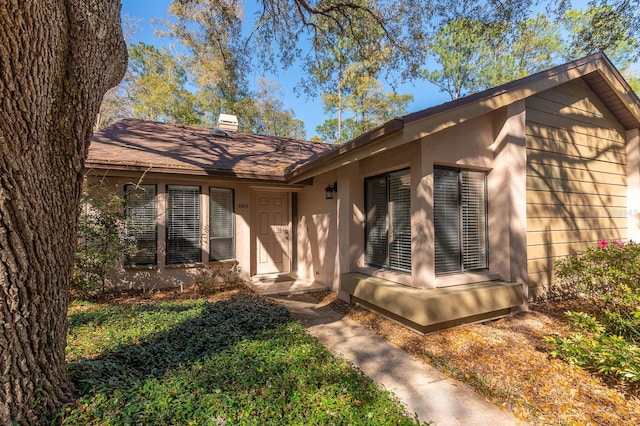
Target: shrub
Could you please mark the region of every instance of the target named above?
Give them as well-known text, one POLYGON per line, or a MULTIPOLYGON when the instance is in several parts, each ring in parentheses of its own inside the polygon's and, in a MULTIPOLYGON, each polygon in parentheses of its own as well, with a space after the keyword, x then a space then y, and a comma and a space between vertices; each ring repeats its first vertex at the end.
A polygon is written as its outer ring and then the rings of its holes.
POLYGON ((598 246, 585 249, 576 257, 566 257, 556 262, 556 276, 559 282, 559 286, 567 293, 581 293, 595 297, 596 301, 601 302, 600 309, 619 312, 631 316, 640 306, 640 245, 634 242, 608 241, 601 241, 598 246))
POLYGON ((572 364, 578 365, 602 375, 633 384, 636 389, 640 384, 640 348, 636 345, 640 340, 640 245, 633 242, 601 241, 597 247, 592 247, 583 251, 576 257, 569 257, 559 260, 556 264, 556 276, 560 279, 560 288, 591 298, 595 305, 594 316, 581 312, 565 312, 566 317, 577 330, 568 337, 547 336, 545 340, 553 346, 552 356, 562 358, 572 364))
POLYGON ((216 290, 222 284, 233 284, 239 282, 239 277, 241 269, 237 261, 233 261, 233 264, 229 267, 220 262, 212 263, 198 270, 196 274, 195 283, 197 288, 200 293, 205 294, 216 290))
POLYGON ((577 365, 600 374, 631 383, 636 387, 640 384, 640 348, 633 343, 627 341, 621 336, 608 334, 606 327, 590 315, 579 312, 567 312, 565 314, 570 322, 580 330, 567 337, 548 336, 544 339, 553 346, 551 356, 563 358, 571 364, 577 365))
POLYGON ((82 197, 78 221, 77 244, 72 282, 72 288, 83 293, 105 292, 109 274, 119 260, 123 259, 127 255, 135 253, 136 247, 135 239, 127 236, 124 218, 124 199, 114 193, 99 195, 85 192, 82 197))

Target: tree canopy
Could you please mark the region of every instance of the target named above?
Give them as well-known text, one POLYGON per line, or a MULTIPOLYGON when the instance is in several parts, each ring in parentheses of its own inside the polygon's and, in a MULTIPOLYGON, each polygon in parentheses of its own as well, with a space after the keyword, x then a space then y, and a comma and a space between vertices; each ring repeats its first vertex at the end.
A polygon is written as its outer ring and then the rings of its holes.
POLYGON ((604 2, 593 2, 587 9, 558 9, 549 15, 542 13, 529 17, 522 13, 513 14, 511 19, 500 20, 493 17, 483 18, 480 13, 462 14, 450 20, 437 32, 428 47, 428 54, 436 65, 421 70, 422 76, 454 99, 547 69, 564 61, 569 61, 603 50, 624 74, 630 65, 640 57, 640 41, 633 29, 637 24, 637 14, 626 9, 632 2, 621 2, 618 6, 604 2))
MULTIPOLYGON (((73 399, 73 389, 65 364, 66 317, 81 185, 90 136, 104 93, 122 79, 126 66, 126 49, 119 17, 121 5, 119 0, 41 0, 33 2, 2 0, 0 19, 0 137, 0 298, 0 315, 5 326, 0 329, 0 361, 3 373, 0 389, 0 423, 21 424, 51 423, 64 405, 73 399)), ((253 109, 244 82, 247 52, 254 52, 265 69, 280 69, 301 61, 309 69, 323 57, 323 48, 343 39, 349 49, 349 64, 365 64, 379 53, 390 54, 372 68, 393 78, 417 76, 442 29, 464 20, 502 29, 501 34, 519 34, 523 44, 530 45, 523 31, 514 30, 529 18, 536 1, 460 0, 259 0, 259 13, 247 34, 238 27, 243 18, 238 0, 174 0, 172 9, 178 20, 173 32, 198 60, 180 61, 168 58, 163 50, 139 45, 137 69, 141 77, 149 78, 151 87, 161 87, 157 75, 164 75, 178 92, 185 88, 183 69, 209 90, 201 102, 224 108, 248 105, 253 109)), ((638 58, 638 45, 633 39, 640 29, 640 0, 593 0, 590 15, 572 18, 569 0, 550 0, 546 3, 551 17, 566 16, 577 35, 574 54, 600 49, 623 49, 620 58, 623 64, 638 58)), ((159 114, 174 115, 182 120, 192 116, 176 112, 175 103, 161 101, 169 109, 159 114)), ((279 105, 267 97, 264 104, 277 111, 279 105)))
POLYGON ((639 58, 640 44, 635 34, 640 27, 640 0, 592 0, 584 9, 575 9, 569 0, 517 1, 470 0, 463 2, 448 0, 389 1, 385 0, 260 0, 255 15, 246 15, 242 0, 174 0, 169 9, 170 18, 157 30, 179 46, 177 50, 138 44, 130 47, 130 70, 121 87, 107 94, 100 116, 100 127, 123 115, 178 123, 214 126, 220 112, 238 115, 241 130, 295 138, 306 137, 303 122, 295 117, 294 109, 283 106, 281 89, 268 93, 275 85, 262 86, 258 79, 249 80, 250 75, 277 74, 286 68, 297 67, 301 70, 296 92, 301 96, 322 98, 330 118, 317 130, 325 140, 343 141, 380 124, 394 113, 404 113, 410 100, 395 93, 396 83, 426 79, 454 99, 603 49, 624 73, 630 76, 633 70, 627 67, 639 58), (385 91, 402 102, 403 108, 390 107, 394 102, 387 103, 388 114, 362 114, 364 110, 373 111, 381 98, 357 94, 385 91), (155 70, 146 68, 156 61, 155 70))

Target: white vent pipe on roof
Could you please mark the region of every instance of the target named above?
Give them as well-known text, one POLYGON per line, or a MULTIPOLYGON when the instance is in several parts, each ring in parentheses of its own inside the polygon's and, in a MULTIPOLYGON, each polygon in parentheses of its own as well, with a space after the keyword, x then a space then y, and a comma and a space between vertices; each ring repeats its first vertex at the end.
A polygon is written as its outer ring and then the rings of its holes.
POLYGON ((225 114, 220 114, 218 120, 218 124, 217 128, 221 130, 228 131, 232 131, 234 132, 238 130, 238 120, 235 115, 225 114))

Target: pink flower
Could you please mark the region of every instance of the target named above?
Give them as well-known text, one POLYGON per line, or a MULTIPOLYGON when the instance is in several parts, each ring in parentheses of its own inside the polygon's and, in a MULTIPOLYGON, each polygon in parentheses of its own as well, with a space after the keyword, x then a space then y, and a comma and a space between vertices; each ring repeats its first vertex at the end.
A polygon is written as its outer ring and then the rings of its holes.
POLYGON ((598 244, 599 248, 608 248, 609 246, 609 245, 608 241, 604 240, 600 240, 598 244))

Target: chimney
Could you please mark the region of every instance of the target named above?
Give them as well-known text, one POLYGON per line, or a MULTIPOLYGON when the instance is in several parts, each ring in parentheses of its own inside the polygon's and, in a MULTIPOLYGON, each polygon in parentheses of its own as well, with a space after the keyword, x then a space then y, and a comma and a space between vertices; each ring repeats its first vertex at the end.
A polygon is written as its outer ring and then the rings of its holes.
POLYGON ((238 130, 238 121, 236 115, 224 114, 220 114, 218 120, 218 124, 217 128, 225 131, 234 132, 238 130))

